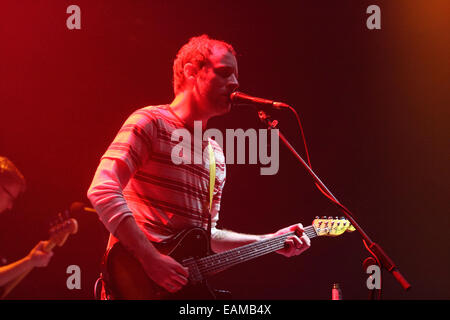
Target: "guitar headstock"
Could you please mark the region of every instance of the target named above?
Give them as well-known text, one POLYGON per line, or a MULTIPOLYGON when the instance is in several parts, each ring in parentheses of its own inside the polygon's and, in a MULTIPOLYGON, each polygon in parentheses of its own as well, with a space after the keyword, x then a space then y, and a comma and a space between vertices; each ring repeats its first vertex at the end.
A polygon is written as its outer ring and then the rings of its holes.
POLYGON ((352 232, 356 230, 350 223, 349 221, 344 218, 322 217, 324 218, 317 218, 313 221, 312 225, 314 228, 318 236, 329 236, 333 237, 338 236, 342 234, 347 231, 348 232, 352 232))
POLYGON ((59 246, 62 246, 65 242, 70 234, 75 234, 78 230, 78 223, 75 219, 71 218, 69 218, 52 226, 49 231, 50 235, 50 236, 49 240, 55 244, 59 246))

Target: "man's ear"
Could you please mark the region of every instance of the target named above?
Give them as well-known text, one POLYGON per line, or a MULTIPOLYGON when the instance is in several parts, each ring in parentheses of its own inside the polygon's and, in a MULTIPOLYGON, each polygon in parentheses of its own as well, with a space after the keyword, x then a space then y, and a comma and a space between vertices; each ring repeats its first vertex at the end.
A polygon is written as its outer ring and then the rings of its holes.
POLYGON ((192 84, 194 83, 198 72, 198 67, 191 63, 186 63, 183 68, 184 77, 185 77, 187 83, 192 84))

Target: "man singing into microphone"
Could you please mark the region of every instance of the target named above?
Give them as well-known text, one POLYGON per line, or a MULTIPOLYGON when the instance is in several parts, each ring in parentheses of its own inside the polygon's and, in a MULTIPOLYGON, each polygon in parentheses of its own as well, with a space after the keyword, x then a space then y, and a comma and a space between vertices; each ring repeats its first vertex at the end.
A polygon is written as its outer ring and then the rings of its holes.
MULTIPOLYGON (((49 262, 53 254, 52 252, 47 253, 43 249, 46 243, 45 241, 41 241, 23 258, 15 262, 0 267, 0 287, 4 287, 0 291, 0 297, 2 297, 4 292, 9 290, 9 285, 17 278, 34 267, 45 267, 49 262)), ((12 209, 14 202, 20 193, 24 192, 26 184, 24 176, 8 158, 0 156, 0 214, 4 213, 12 209)))
POLYGON ((230 44, 203 36, 193 38, 179 50, 173 65, 173 84, 175 97, 171 104, 141 108, 130 115, 102 157, 87 195, 110 234, 109 248, 119 241, 140 263, 150 279, 170 293, 175 293, 188 283, 189 271, 173 258, 158 251, 152 243, 164 241, 188 228, 200 227, 211 231, 211 247, 214 252, 220 252, 278 235, 294 231, 299 236, 289 236, 285 242, 285 248, 276 252, 289 257, 297 255, 309 248, 310 242, 300 223, 266 235, 255 235, 243 234, 217 228, 221 195, 225 180, 225 161, 222 149, 214 140, 204 141, 202 151, 211 146, 212 150, 209 157, 200 156, 204 159, 203 164, 174 164, 171 159, 171 152, 176 143, 170 139, 174 130, 184 128, 193 133, 194 121, 201 121, 204 129, 210 118, 228 113, 231 107, 230 94, 238 88, 238 70, 235 51, 230 44), (210 204, 210 167, 215 165, 213 197, 210 204))

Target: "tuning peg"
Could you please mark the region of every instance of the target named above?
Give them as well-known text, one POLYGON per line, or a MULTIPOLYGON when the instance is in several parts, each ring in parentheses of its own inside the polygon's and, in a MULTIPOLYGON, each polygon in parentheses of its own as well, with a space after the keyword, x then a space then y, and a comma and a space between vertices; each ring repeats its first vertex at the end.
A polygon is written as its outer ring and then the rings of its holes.
POLYGON ((322 219, 327 219, 327 217, 326 216, 322 216, 322 219))
POLYGON ((315 216, 315 219, 320 219, 319 216, 315 216))

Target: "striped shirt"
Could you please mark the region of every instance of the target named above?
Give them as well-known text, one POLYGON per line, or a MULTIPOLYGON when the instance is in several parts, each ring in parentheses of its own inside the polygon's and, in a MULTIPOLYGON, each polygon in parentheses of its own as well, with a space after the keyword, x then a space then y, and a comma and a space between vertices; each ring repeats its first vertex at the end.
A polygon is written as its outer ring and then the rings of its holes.
MULTIPOLYGON (((187 228, 196 227, 207 228, 209 219, 209 153, 204 151, 209 142, 213 148, 216 165, 216 174, 211 213, 211 228, 214 229, 218 221, 221 195, 225 180, 226 171, 224 155, 222 149, 214 140, 202 141, 202 150, 183 149, 183 153, 190 153, 191 164, 184 163, 176 164, 172 160, 172 152, 176 146, 180 149, 180 140, 172 141, 174 130, 187 128, 168 105, 146 107, 135 111, 125 122, 104 155, 87 195, 108 230, 113 233, 122 219, 132 213, 138 225, 150 240, 156 242, 162 241, 187 228), (110 182, 112 175, 101 174, 103 161, 108 159, 120 160, 129 168, 130 178, 122 190, 110 182), (194 156, 204 160, 200 164, 194 163, 194 156), (120 196, 111 196, 113 193, 120 196)), ((188 154, 179 155, 185 158, 188 154)), ((191 140, 193 145, 193 134, 191 140)))

